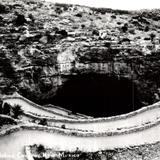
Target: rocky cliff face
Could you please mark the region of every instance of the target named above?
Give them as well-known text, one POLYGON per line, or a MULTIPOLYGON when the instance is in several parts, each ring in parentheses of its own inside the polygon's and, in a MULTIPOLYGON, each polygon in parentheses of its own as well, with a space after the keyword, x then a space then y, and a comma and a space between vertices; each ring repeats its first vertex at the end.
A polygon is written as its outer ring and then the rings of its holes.
POLYGON ((45 99, 52 97, 56 94, 58 89, 62 87, 68 79, 70 75, 82 75, 92 73, 105 74, 109 76, 124 77, 134 82, 137 87, 142 104, 149 104, 159 100, 159 89, 160 85, 159 70, 160 63, 159 59, 160 47, 160 30, 159 26, 160 14, 160 10, 132 12, 107 9, 98 9, 72 5, 54 4, 42 1, 30 0, 2 0, 0 4, 0 90, 1 94, 8 94, 17 91, 30 99, 41 102, 45 99))

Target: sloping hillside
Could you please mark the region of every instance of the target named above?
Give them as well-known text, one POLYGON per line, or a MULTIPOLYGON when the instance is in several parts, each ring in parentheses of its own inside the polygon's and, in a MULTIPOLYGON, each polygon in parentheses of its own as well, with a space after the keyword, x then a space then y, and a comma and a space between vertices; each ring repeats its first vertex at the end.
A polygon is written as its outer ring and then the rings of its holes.
POLYGON ((67 78, 60 75, 84 74, 92 72, 106 74, 106 70, 102 67, 111 63, 111 67, 108 69, 107 74, 118 76, 126 77, 133 80, 137 87, 142 104, 146 105, 159 100, 159 76, 160 28, 160 10, 134 12, 106 9, 101 8, 99 9, 80 6, 48 3, 43 1, 29 0, 1 0, 0 3, 0 74, 0 90, 1 94, 8 94, 17 91, 26 97, 39 102, 54 96, 59 88, 63 86, 67 78))

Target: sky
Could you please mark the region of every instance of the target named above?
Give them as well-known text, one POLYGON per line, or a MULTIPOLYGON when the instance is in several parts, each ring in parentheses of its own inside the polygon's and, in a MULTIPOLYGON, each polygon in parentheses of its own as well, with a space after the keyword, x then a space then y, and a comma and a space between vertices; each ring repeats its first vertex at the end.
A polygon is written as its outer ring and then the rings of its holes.
POLYGON ((62 3, 76 4, 89 6, 96 7, 102 7, 115 9, 132 10, 147 9, 160 8, 160 0, 46 0, 46 1, 62 3))

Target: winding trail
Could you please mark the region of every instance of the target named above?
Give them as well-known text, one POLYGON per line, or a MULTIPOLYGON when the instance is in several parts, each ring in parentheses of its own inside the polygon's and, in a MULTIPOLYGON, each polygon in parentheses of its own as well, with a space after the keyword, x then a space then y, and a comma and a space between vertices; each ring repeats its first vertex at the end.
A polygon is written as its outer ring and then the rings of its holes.
MULTIPOLYGON (((0 133, 0 160, 24 160, 24 148, 26 145, 41 144, 57 150, 75 151, 78 147, 82 151, 88 151, 92 152, 94 151, 126 147, 145 144, 146 143, 154 143, 160 140, 160 102, 154 104, 143 108, 133 112, 126 114, 112 117, 104 118, 78 119, 72 119, 68 118, 64 119, 63 115, 60 117, 53 118, 53 113, 48 110, 42 108, 42 106, 37 105, 28 100, 22 97, 11 96, 13 97, 5 97, 3 100, 13 105, 17 104, 21 105, 26 112, 31 111, 38 114, 48 116, 48 123, 52 124, 52 128, 51 127, 36 125, 31 123, 15 126, 7 130, 2 130, 0 133), (60 126, 65 123, 66 128, 75 129, 73 132, 73 130, 58 128, 53 126, 60 126), (79 129, 83 131, 77 130, 79 129)), ((26 117, 29 118, 41 119, 41 117, 26 114, 26 117)))
POLYGON ((27 127, 24 126, 11 134, 0 137, 0 153, 1 157, 0 159, 6 159, 2 156, 5 155, 12 155, 14 160, 21 160, 25 158, 21 157, 17 157, 17 155, 23 155, 24 147, 24 146, 29 145, 38 144, 42 144, 51 148, 55 148, 57 150, 75 151, 78 148, 83 151, 92 151, 90 152, 101 150, 112 149, 122 147, 128 147, 134 145, 141 145, 147 143, 154 143, 158 141, 160 141, 160 122, 157 123, 143 128, 138 128, 135 130, 129 130, 124 133, 119 132, 115 135, 108 135, 107 133, 102 135, 100 134, 85 134, 80 133, 76 135, 71 134, 71 132, 62 130, 54 129, 50 130, 50 129, 47 131, 46 127, 40 127, 36 126, 35 128, 27 126, 27 127))
POLYGON ((50 104, 48 105, 42 106, 44 107, 50 109, 48 110, 53 110, 54 112, 59 113, 63 115, 67 115, 68 116, 69 115, 76 118, 83 118, 81 119, 85 118, 83 119, 93 118, 93 117, 78 113, 77 112, 75 116, 72 112, 72 111, 69 110, 61 107, 50 104))
MULTIPOLYGON (((100 118, 80 119, 74 119, 69 117, 69 118, 63 115, 56 115, 53 119, 53 113, 49 111, 44 110, 42 106, 35 107, 35 105, 37 105, 21 96, 10 96, 12 97, 8 97, 4 98, 4 102, 10 103, 12 105, 17 104, 21 105, 26 112, 33 111, 31 112, 44 116, 42 115, 47 115, 48 117, 48 122, 50 126, 57 126, 62 127, 60 126, 65 125, 66 128, 75 129, 86 130, 96 132, 111 131, 124 128, 131 128, 155 121, 159 119, 160 117, 160 102, 154 104, 140 109, 130 113, 111 117, 104 118, 100 118)), ((28 120, 29 119, 41 119, 41 117, 39 116, 29 116, 31 117, 26 116, 24 119, 28 120)))
POLYGON ((51 109, 46 108, 48 107, 41 106, 25 98, 17 93, 16 93, 11 96, 4 96, 3 99, 4 104, 6 102, 14 106, 14 105, 19 104, 25 112, 31 112, 32 110, 32 113, 42 116, 53 118, 60 119, 71 119, 84 118, 84 116, 79 116, 81 115, 77 116, 72 114, 69 114, 69 111, 66 110, 59 107, 60 108, 56 107, 51 109))

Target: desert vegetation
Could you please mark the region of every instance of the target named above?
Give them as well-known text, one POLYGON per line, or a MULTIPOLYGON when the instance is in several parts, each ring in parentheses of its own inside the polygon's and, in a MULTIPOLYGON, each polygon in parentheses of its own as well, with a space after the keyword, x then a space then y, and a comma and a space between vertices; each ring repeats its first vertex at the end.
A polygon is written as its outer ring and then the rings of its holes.
POLYGON ((6 103, 5 102, 2 108, 2 113, 1 111, 2 114, 10 116, 16 119, 20 118, 19 117, 23 112, 20 105, 16 105, 12 106, 10 104, 6 103))
MULTIPOLYGON (((63 87, 63 82, 67 80, 68 77, 58 76, 62 74, 83 74, 94 71, 95 67, 89 69, 85 69, 76 68, 76 64, 80 63, 84 64, 101 63, 115 63, 113 62, 127 63, 132 67, 133 77, 136 77, 135 82, 138 87, 140 99, 143 104, 150 104, 156 102, 155 94, 159 94, 158 92, 159 84, 153 79, 146 77, 152 77, 150 71, 152 70, 153 77, 157 77, 158 73, 157 68, 155 70, 154 66, 158 66, 159 41, 160 43, 159 34, 160 32, 158 18, 159 20, 159 10, 154 10, 148 11, 144 10, 140 11, 129 11, 115 10, 103 8, 93 8, 63 4, 58 3, 54 4, 40 1, 25 1, 21 0, 11 1, 7 0, 7 1, 2 0, 0 4, 1 11, 0 16, 1 21, 0 24, 1 38, 0 53, 0 74, 1 78, 0 89, 1 94, 10 94, 16 91, 28 98, 36 102, 41 103, 56 95, 58 89, 63 87), (61 65, 57 58, 61 53, 65 53, 63 64, 64 63, 68 63, 72 67, 62 73, 61 72, 61 65), (67 53, 71 53, 73 57, 71 60, 66 57, 67 53), (137 69, 140 65, 141 69, 137 69), (152 59, 158 59, 155 61, 152 59)), ((109 74, 119 76, 113 69, 109 74)), ((125 70, 123 74, 127 74, 125 70)))

